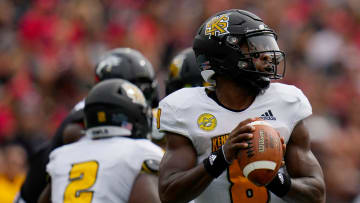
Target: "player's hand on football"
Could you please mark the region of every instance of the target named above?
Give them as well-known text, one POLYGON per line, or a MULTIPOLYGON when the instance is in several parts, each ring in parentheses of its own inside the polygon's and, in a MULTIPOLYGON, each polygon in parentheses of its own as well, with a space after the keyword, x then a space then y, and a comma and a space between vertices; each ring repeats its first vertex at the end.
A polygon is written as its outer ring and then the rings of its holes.
POLYGON ((223 147, 224 152, 226 160, 231 163, 234 159, 236 159, 237 152, 241 149, 245 149, 249 146, 248 145, 247 141, 253 138, 253 134, 251 134, 255 131, 255 127, 253 126, 247 125, 250 123, 255 121, 257 119, 253 118, 250 118, 245 120, 238 124, 238 125, 230 134, 223 147))

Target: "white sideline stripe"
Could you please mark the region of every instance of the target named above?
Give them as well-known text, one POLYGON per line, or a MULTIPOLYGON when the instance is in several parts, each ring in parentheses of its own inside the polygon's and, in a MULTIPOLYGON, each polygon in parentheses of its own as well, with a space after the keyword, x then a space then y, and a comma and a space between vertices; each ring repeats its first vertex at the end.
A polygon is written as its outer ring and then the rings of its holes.
POLYGON ((269 123, 265 121, 255 121, 250 123, 247 125, 252 125, 250 126, 257 125, 264 125, 272 127, 273 126, 269 123))
POLYGON ((276 163, 271 161, 256 161, 251 163, 250 163, 245 166, 243 170, 243 173, 246 178, 252 171, 259 169, 267 169, 274 170, 276 167, 276 163))

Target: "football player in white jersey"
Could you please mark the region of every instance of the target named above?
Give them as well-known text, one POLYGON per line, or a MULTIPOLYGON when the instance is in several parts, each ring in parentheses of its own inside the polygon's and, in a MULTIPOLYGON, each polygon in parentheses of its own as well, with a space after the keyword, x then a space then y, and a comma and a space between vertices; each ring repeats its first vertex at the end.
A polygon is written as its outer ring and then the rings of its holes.
POLYGON ((85 106, 84 110, 85 118, 86 135, 77 142, 60 147, 51 152, 49 162, 47 166, 47 171, 50 176, 50 183, 41 195, 40 202, 93 202, 119 203, 132 202, 136 203, 149 202, 159 203, 157 174, 163 150, 146 138, 151 131, 151 109, 147 104, 144 96, 140 89, 128 81, 120 79, 108 79, 97 84, 90 91, 85 101, 85 106))
POLYGON ((184 202, 194 199, 196 203, 210 203, 214 202, 229 203, 258 203, 275 202, 276 197, 282 201, 295 202, 325 202, 325 189, 323 175, 321 167, 310 149, 310 136, 303 121, 312 114, 311 105, 301 90, 293 86, 277 83, 271 83, 270 79, 279 79, 283 77, 285 72, 285 55, 279 48, 276 41, 277 36, 258 16, 243 10, 233 9, 217 13, 206 21, 199 29, 193 43, 193 48, 204 80, 214 84, 215 88, 198 87, 181 89, 164 98, 159 105, 159 129, 166 133, 167 141, 166 151, 160 166, 159 183, 159 191, 162 202, 184 202), (254 127, 247 125, 258 117, 260 117, 269 123, 279 132, 283 142, 286 143, 285 163, 284 167, 267 187, 258 187, 244 177, 236 159, 237 151, 248 149, 254 127))
MULTIPOLYGON (((117 48, 108 51, 101 57, 95 68, 95 83, 105 80, 115 78, 125 79, 136 85, 142 90, 149 105, 153 107, 157 107, 158 103, 157 80, 156 80, 153 66, 145 56, 135 49, 129 48, 117 48)), ((30 166, 26 178, 14 203, 36 203, 42 191, 46 185, 46 165, 49 160, 49 156, 50 152, 59 147, 77 140, 83 136, 84 123, 83 118, 84 99, 74 106, 74 107, 68 115, 63 121, 50 141, 42 146, 40 148, 31 158, 30 166)))

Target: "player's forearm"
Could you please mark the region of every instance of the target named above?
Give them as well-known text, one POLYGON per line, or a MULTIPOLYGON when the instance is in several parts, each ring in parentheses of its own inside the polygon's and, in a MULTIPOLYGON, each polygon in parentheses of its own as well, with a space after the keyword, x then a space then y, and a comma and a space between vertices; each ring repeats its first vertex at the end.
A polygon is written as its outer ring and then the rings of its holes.
POLYGON ((51 203, 51 184, 49 183, 42 192, 37 202, 38 203, 51 203))
POLYGON ((205 170, 203 164, 200 164, 195 167, 187 171, 169 174, 167 180, 160 184, 160 197, 163 203, 182 203, 188 202, 195 198, 204 191, 214 178, 205 170))
POLYGON ((295 127, 292 133, 289 141, 287 147, 285 158, 286 167, 287 171, 292 178, 291 181, 291 186, 290 190, 287 194, 284 199, 288 200, 291 202, 299 202, 304 203, 308 202, 315 203, 321 203, 325 202, 325 186, 323 174, 322 169, 318 161, 314 155, 311 151, 311 147, 310 136, 308 131, 306 127, 301 120, 295 127))
POLYGON ((303 177, 301 178, 291 179, 292 184, 290 190, 287 194, 283 199, 289 202, 310 203, 324 203, 325 201, 325 186, 324 182, 320 179, 315 177, 303 177))

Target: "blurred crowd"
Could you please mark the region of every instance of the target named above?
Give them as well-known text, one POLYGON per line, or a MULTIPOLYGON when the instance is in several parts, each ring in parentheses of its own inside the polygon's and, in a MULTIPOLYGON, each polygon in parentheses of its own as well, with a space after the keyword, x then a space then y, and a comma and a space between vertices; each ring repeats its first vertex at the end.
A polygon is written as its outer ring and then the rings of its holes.
POLYGON ((360 3, 356 0, 200 0, 196 1, 192 0, 0 0, 0 192, 0 202, 9 202, 20 186, 26 172, 28 162, 39 147, 51 138, 59 124, 72 107, 87 94, 94 81, 94 68, 100 55, 109 49, 117 47, 130 47, 141 51, 153 64, 160 87, 160 96, 164 97, 164 82, 167 76, 169 62, 176 53, 192 44, 192 40, 200 23, 217 11, 233 8, 249 10, 261 17, 279 36, 279 47, 287 53, 286 76, 282 82, 295 85, 302 89, 312 104, 314 115, 308 121, 313 142, 313 151, 323 167, 327 189, 327 203, 338 202, 347 203, 360 202, 360 157, 360 3))

